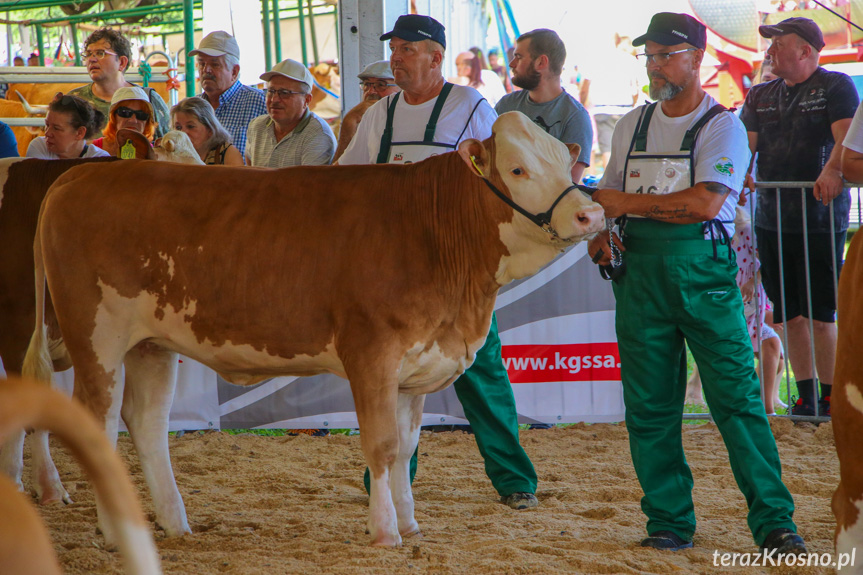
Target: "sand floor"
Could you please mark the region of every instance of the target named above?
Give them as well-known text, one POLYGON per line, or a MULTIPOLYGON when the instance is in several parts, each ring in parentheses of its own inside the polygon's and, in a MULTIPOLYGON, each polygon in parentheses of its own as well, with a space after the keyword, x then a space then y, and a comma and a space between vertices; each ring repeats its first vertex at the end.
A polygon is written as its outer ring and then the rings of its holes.
MULTIPOLYGON (((424 536, 408 538, 400 549, 369 548, 365 527, 368 503, 361 482, 364 464, 358 436, 299 437, 267 437, 198 431, 170 439, 173 465, 194 534, 168 539, 160 529, 155 534, 165 573, 189 575, 204 574, 480 574, 633 573, 829 573, 827 568, 774 568, 768 569, 713 567, 713 553, 756 551, 745 522, 745 501, 735 485, 719 433, 713 424, 685 425, 684 442, 695 480, 694 498, 699 522, 693 549, 671 554, 638 547, 646 523, 639 506, 641 493, 631 465, 626 428, 621 424, 598 424, 522 432, 522 441, 539 472, 538 509, 517 512, 501 504, 486 475, 473 436, 461 432, 423 433, 420 444, 420 469, 414 485, 417 518, 424 536)), ((780 451, 785 480, 797 503, 796 524, 812 552, 831 553, 834 524, 829 502, 839 478, 831 425, 793 425, 789 420, 771 420, 780 451)), ((119 554, 104 550, 104 541, 97 532, 93 493, 79 468, 62 449, 53 444, 57 465, 75 503, 40 508, 67 574, 121 573, 119 554)), ((152 521, 152 508, 131 441, 121 436, 119 446, 152 521)))

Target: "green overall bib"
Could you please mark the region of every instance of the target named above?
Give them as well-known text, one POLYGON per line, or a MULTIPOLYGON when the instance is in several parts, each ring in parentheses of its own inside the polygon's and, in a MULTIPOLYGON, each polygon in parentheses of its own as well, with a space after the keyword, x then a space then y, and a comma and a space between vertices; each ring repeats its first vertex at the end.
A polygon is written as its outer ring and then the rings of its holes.
MULTIPOLYGON (((513 493, 536 493, 537 476, 531 461, 519 442, 516 405, 508 375, 502 361, 500 339, 498 333, 496 318, 493 313, 489 334, 470 368, 455 381, 453 385, 467 419, 471 426, 480 452, 484 459, 486 472, 499 495, 508 496, 513 493)), ((447 83, 439 96, 426 128, 424 140, 420 142, 392 142, 392 124, 397 100, 400 94, 396 94, 388 108, 387 123, 382 138, 377 163, 399 163, 392 159, 397 155, 401 161, 418 161, 435 153, 447 152, 455 149, 457 144, 436 143, 433 139, 438 118, 452 85, 447 83)), ((417 450, 410 460, 410 478, 413 483, 417 467, 417 450)), ((370 476, 367 468, 364 478, 366 492, 370 489, 370 476)))
MULTIPOLYGON (((749 506, 748 525, 758 546, 772 529, 783 527, 797 531, 792 519, 794 508, 792 497, 782 482, 778 452, 764 410, 744 318, 742 298, 736 283, 737 262, 726 241, 708 240, 723 223, 716 221, 686 225, 629 217, 625 224, 623 236, 626 273, 615 280, 613 287, 617 303, 616 322, 626 414, 633 464, 644 493, 641 504, 648 519, 647 534, 668 529, 689 542, 696 526, 692 497, 693 479, 682 448, 682 415, 686 384, 685 340, 698 366, 707 403, 728 450, 733 475, 749 506)), ((642 182, 655 180, 652 193, 668 193, 694 186, 691 163, 696 134, 691 137, 685 154, 648 154, 635 142, 650 120, 645 113, 633 138, 624 173, 624 191, 638 192, 625 176, 635 168, 642 182), (674 163, 673 171, 686 170, 684 178, 665 188, 662 174, 670 174, 669 162, 674 163)))

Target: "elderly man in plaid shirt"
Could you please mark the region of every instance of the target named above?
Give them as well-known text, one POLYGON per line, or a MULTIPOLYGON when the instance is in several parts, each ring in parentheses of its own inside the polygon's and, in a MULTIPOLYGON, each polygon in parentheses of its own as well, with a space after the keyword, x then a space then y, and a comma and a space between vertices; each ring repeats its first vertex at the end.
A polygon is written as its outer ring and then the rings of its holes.
POLYGON ((217 31, 209 34, 202 39, 197 49, 190 51, 189 56, 196 56, 196 64, 203 92, 200 96, 211 104, 219 121, 232 136, 234 145, 245 155, 248 125, 256 117, 266 113, 264 93, 256 88, 243 85, 238 79, 240 69, 239 60, 240 53, 238 44, 234 37, 223 31, 217 31))

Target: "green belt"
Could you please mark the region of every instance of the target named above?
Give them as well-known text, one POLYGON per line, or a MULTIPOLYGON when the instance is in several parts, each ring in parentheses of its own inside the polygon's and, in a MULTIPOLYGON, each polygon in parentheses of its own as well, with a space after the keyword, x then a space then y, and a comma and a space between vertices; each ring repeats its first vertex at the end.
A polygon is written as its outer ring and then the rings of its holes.
POLYGON ((698 239, 689 240, 673 239, 658 239, 636 238, 629 237, 624 239, 624 243, 627 252, 641 254, 668 255, 714 255, 714 247, 712 240, 698 239))

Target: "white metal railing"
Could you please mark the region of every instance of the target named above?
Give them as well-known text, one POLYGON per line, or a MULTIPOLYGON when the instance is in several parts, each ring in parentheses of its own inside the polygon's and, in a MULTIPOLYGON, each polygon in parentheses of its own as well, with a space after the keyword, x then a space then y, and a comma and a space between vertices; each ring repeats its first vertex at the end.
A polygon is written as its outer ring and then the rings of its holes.
MULTIPOLYGON (((802 226, 804 267, 807 296, 807 313, 810 342, 810 359, 812 367, 815 392, 814 416, 793 416, 797 419, 821 421, 825 419, 819 412, 817 367, 815 355, 815 344, 814 325, 812 317, 812 292, 811 288, 809 239, 806 200, 807 194, 811 194, 815 182, 755 182, 756 189, 776 189, 776 224, 779 255, 779 280, 780 302, 784 317, 774 317, 774 323, 781 323, 784 328, 787 308, 785 300, 785 273, 783 261, 782 214, 781 196, 800 193, 802 226)), ((851 189, 851 212, 849 216, 849 227, 859 227, 861 218, 860 189, 846 183, 845 189, 851 189)), ((784 352, 784 369, 786 384, 786 391, 789 402, 789 415, 792 406, 791 383, 788 350, 788 329, 782 329, 782 345, 784 352)), ((831 246, 831 255, 833 262, 837 260, 835 237, 835 224, 834 201, 829 202, 829 211, 831 246)), ((756 311, 756 327, 758 348, 761 349, 761 326, 760 313, 756 311)), ((833 283, 834 301, 838 307, 838 274, 833 273, 833 283)), ((753 229, 753 239, 756 243, 754 231, 754 221, 755 201, 748 202, 753 229)), ((755 289, 756 308, 760 310, 759 290, 755 289)), ((760 380, 764 382, 763 364, 759 359, 760 380)))

